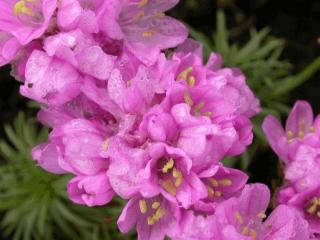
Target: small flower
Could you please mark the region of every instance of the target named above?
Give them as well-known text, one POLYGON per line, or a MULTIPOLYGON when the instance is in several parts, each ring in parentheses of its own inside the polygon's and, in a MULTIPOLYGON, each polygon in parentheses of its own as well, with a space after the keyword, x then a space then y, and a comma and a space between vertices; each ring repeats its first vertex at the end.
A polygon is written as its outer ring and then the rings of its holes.
POLYGON ((160 240, 164 239, 166 235, 169 236, 176 235, 179 231, 179 227, 178 223, 180 219, 180 211, 177 205, 172 203, 164 198, 160 195, 150 198, 144 198, 140 196, 137 196, 129 200, 129 201, 123 210, 118 220, 118 225, 121 232, 126 233, 134 226, 136 225, 139 240, 160 240))
POLYGON ((0 18, 0 31, 8 33, 15 37, 21 45, 25 45, 29 43, 33 40, 41 37, 49 27, 51 23, 51 19, 57 7, 57 0, 37 0, 33 1, 21 0, 10 0, 8 1, 1 1, 0 4, 1 13, 0 18))
POLYGON ((90 207, 96 206, 100 206, 105 205, 111 201, 114 195, 114 192, 111 187, 106 173, 102 173, 92 176, 78 176, 72 179, 68 184, 68 194, 70 199, 74 202, 78 204, 84 204, 90 207))
POLYGON ((266 216, 265 212, 269 202, 270 194, 266 186, 259 184, 253 184, 245 187, 240 197, 231 198, 222 203, 217 207, 215 215, 216 216, 215 229, 215 239, 224 240, 231 240, 235 239, 248 240, 265 240, 284 239, 293 240, 308 239, 309 235, 308 226, 307 222, 293 209, 284 205, 279 205, 263 223, 262 221, 266 216))
POLYGON ((305 101, 297 101, 294 106, 288 117, 286 124, 285 131, 281 126, 279 122, 275 117, 271 116, 267 116, 264 121, 262 126, 263 130, 266 135, 272 149, 279 155, 280 159, 287 163, 288 162, 293 161, 293 157, 298 147, 302 143, 312 145, 312 146, 317 145, 318 141, 318 137, 315 133, 319 132, 318 121, 318 117, 314 122, 312 109, 309 103, 305 101))

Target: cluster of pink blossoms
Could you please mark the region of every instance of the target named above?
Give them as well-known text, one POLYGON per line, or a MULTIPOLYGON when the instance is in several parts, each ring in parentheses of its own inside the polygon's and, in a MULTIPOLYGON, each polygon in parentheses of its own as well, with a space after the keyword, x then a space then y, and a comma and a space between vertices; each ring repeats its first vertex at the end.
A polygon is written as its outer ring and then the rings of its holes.
POLYGON ((312 108, 308 102, 304 101, 297 101, 288 118, 284 130, 278 120, 272 116, 268 116, 263 123, 263 128, 265 133, 272 148, 284 163, 285 183, 283 187, 278 193, 277 200, 279 204, 285 204, 298 210, 301 216, 308 222, 312 239, 320 239, 320 149, 320 116, 317 116, 314 120, 312 108))
MULTIPOLYGON (((270 198, 270 193, 267 187, 261 184, 246 184, 248 176, 241 171, 223 166, 221 161, 224 157, 240 155, 251 144, 253 136, 251 118, 260 111, 259 102, 246 84, 245 77, 237 68, 222 68, 222 58, 217 54, 212 54, 207 63, 203 65, 201 44, 187 38, 187 30, 182 24, 163 13, 177 4, 178 0, 0 0, 0 66, 11 62, 13 75, 23 83, 20 89, 21 94, 42 104, 38 117, 40 122, 52 129, 48 141, 34 148, 33 157, 43 169, 56 174, 70 173, 75 177, 68 183, 68 193, 71 200, 91 207, 105 205, 116 195, 129 200, 117 222, 120 230, 125 233, 136 226, 139 240, 162 240, 166 235, 173 239, 230 240, 298 240, 309 239, 308 224, 294 208, 286 205, 279 205, 264 222, 265 214, 270 198)), ((305 199, 311 199, 307 211, 316 223, 319 200, 316 196, 318 187, 288 201, 295 206, 302 206, 305 199)), ((294 133, 311 127, 309 115, 301 129, 292 129, 292 138, 294 143, 294 133)), ((307 152, 316 156, 317 151, 309 142, 301 151, 307 152)), ((277 138, 281 131, 272 128, 271 140, 277 138)), ((278 144, 284 144, 280 140, 272 145, 278 150, 278 144)))

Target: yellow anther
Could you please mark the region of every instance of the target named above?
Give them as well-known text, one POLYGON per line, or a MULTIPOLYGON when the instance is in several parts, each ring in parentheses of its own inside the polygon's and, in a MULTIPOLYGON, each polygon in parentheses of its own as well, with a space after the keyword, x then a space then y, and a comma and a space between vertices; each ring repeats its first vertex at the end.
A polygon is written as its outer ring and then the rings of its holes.
POLYGON ((249 236, 253 238, 254 239, 256 239, 257 235, 256 231, 252 229, 249 229, 249 236))
POLYGON ((196 78, 194 76, 190 76, 187 78, 187 82, 189 86, 190 87, 194 87, 196 82, 196 78))
POLYGON ((148 225, 153 225, 155 222, 153 218, 152 217, 148 217, 147 221, 148 225))
POLYGON ((244 222, 243 218, 239 211, 235 212, 235 219, 241 224, 245 223, 244 222))
POLYGON ((174 167, 174 162, 173 158, 170 158, 168 162, 166 163, 162 169, 163 174, 164 173, 168 173, 168 171, 174 167))
POLYGON ((168 180, 167 180, 163 182, 162 185, 165 190, 172 195, 175 196, 177 192, 177 190, 175 186, 172 181, 168 180))
POLYGON ((20 1, 19 1, 14 5, 13 9, 14 15, 24 14, 29 16, 33 16, 34 13, 33 13, 32 9, 26 6, 24 1, 22 0, 20 1))
POLYGON ((260 220, 261 218, 261 220, 266 218, 266 214, 263 212, 262 212, 257 215, 260 220))
POLYGON ((162 208, 158 208, 154 215, 153 216, 154 221, 156 222, 160 220, 165 214, 165 210, 162 208))
POLYGON ((305 121, 303 120, 301 120, 299 124, 299 131, 305 131, 305 121))
POLYGON ((203 115, 209 117, 213 116, 212 115, 212 112, 206 111, 208 112, 204 112, 203 115))
POLYGON ((219 191, 215 191, 214 194, 215 197, 221 197, 222 195, 223 194, 219 191))
POLYGON ((298 133, 298 135, 299 139, 303 139, 305 135, 304 131, 300 130, 298 133))
POLYGON ((176 180, 175 181, 175 186, 178 187, 182 184, 183 178, 182 172, 178 170, 175 168, 173 168, 173 173, 172 171, 173 176, 176 180))
POLYGON ((160 206, 160 202, 153 202, 152 205, 152 209, 158 209, 160 206))
POLYGON ((243 227, 242 231, 241 232, 242 235, 247 236, 249 235, 249 228, 247 227, 243 227))
POLYGON ((104 151, 107 151, 109 147, 110 141, 109 139, 106 139, 103 144, 102 147, 104 151))
POLYGON ((155 30, 150 30, 143 32, 142 36, 145 37, 150 37, 157 33, 157 31, 155 30))
POLYGON ((223 186, 231 186, 232 185, 232 181, 229 179, 220 179, 222 180, 218 180, 219 184, 223 186))
POLYGON ((138 21, 142 19, 140 18, 143 18, 145 15, 145 13, 143 12, 141 12, 137 14, 136 18, 138 21))
POLYGON ((158 19, 160 19, 166 16, 165 15, 164 13, 156 13, 154 16, 158 19))
POLYGON ((208 193, 209 197, 214 197, 214 190, 209 186, 206 188, 208 189, 208 193))
POLYGON ((315 132, 315 128, 314 127, 310 127, 309 130, 310 133, 314 133, 315 132))
POLYGON ((178 75, 176 80, 178 81, 183 80, 187 80, 189 74, 192 73, 193 69, 193 67, 188 67, 188 68, 184 70, 178 75))
POLYGON ((294 138, 294 132, 290 130, 287 132, 287 136, 289 140, 290 139, 294 138))
POLYGON ((317 212, 318 208, 319 205, 320 207, 320 198, 316 198, 316 197, 312 200, 311 205, 307 210, 308 213, 311 214, 315 214, 317 212))
POLYGON ((185 103, 191 107, 192 107, 194 103, 189 93, 187 92, 185 92, 184 95, 184 99, 185 103))
POLYGON ((148 209, 147 208, 147 204, 145 200, 140 200, 139 203, 140 210, 142 214, 145 214, 146 213, 148 209))
POLYGON ((218 187, 219 185, 219 183, 215 178, 211 177, 213 178, 209 178, 209 180, 213 187, 218 187))
POLYGON ((200 115, 201 108, 202 109, 205 105, 205 103, 204 102, 200 102, 200 103, 196 105, 193 109, 194 112, 196 116, 200 115))
POLYGON ((139 9, 140 8, 144 7, 148 4, 148 0, 141 0, 138 4, 139 9))

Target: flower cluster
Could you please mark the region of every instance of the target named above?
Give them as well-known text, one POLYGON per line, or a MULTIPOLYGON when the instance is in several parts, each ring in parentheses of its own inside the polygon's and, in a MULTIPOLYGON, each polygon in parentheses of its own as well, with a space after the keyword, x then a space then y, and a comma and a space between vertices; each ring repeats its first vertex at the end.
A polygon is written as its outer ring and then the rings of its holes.
POLYGON ((297 101, 294 106, 286 122, 285 130, 282 128, 278 120, 272 116, 267 116, 263 124, 264 131, 272 148, 283 162, 286 183, 279 192, 277 198, 278 203, 287 205, 297 209, 304 218, 308 221, 312 239, 320 239, 320 185, 319 181, 320 177, 320 115, 314 119, 312 108, 308 102, 304 101, 297 101))
MULTIPOLYGON (((241 71, 234 68, 222 68, 221 56, 213 53, 204 65, 201 44, 187 38, 187 30, 182 24, 163 13, 178 4, 177 0, 8 0, 0 2, 0 66, 11 62, 13 75, 23 83, 20 89, 21 94, 41 104, 41 109, 38 114, 39 121, 51 129, 48 141, 35 147, 32 152, 33 157, 43 169, 56 174, 71 173, 74 177, 68 184, 68 195, 73 202, 91 207, 105 205, 116 195, 129 200, 117 222, 120 230, 125 233, 136 225, 139 240, 160 240, 167 236, 176 239, 217 239, 222 240, 285 239, 296 240, 307 239, 308 233, 307 223, 294 209, 285 205, 279 205, 267 220, 263 221, 270 197, 268 188, 262 184, 246 185, 248 176, 239 170, 223 166, 221 160, 226 157, 240 155, 251 144, 253 136, 251 118, 260 111, 259 102, 249 88, 241 71)), ((294 138, 294 133, 310 129, 309 117, 303 126, 291 130, 294 138)), ((312 213, 317 213, 318 198, 313 198, 308 209, 312 213)))

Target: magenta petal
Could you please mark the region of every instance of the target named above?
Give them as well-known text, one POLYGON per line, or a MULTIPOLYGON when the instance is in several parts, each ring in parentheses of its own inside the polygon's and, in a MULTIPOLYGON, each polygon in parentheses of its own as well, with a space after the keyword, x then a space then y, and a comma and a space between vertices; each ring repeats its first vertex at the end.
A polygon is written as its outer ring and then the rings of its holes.
POLYGON ((265 222, 264 221, 265 231, 264 236, 260 239, 266 240, 285 239, 292 240, 296 240, 309 239, 309 234, 308 224, 296 210, 285 205, 279 205, 271 214, 265 222))
POLYGON ((275 153, 279 155, 280 159, 287 160, 287 152, 287 148, 283 143, 284 141, 287 145, 288 139, 287 141, 286 135, 279 121, 274 117, 270 115, 264 119, 262 126, 262 128, 264 132, 271 147, 274 151, 275 153))
POLYGON ((285 126, 286 131, 291 131, 296 134, 298 134, 300 130, 304 131, 309 129, 312 126, 313 122, 313 111, 311 106, 307 101, 303 101, 299 100, 295 104, 292 110, 289 115, 286 124, 286 128, 285 126))
POLYGON ((130 231, 136 223, 140 209, 138 207, 137 201, 140 199, 135 198, 131 198, 133 199, 130 199, 122 211, 122 212, 117 222, 119 228, 122 233, 126 233, 130 231))
POLYGON ((37 146, 33 148, 32 153, 32 155, 33 159, 37 160, 38 164, 44 169, 49 172, 56 174, 63 174, 67 172, 59 165, 59 158, 61 157, 55 145, 53 144, 48 143, 44 143, 37 146))

